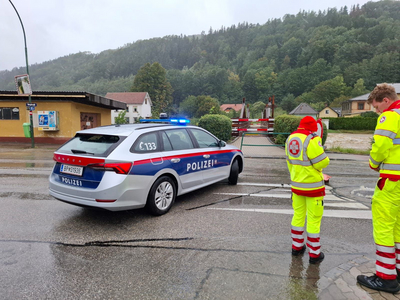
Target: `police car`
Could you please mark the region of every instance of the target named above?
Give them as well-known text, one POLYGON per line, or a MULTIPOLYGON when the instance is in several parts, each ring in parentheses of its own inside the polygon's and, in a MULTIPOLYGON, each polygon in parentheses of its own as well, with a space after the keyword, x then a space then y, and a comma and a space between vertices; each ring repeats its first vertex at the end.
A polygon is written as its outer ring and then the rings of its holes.
POLYGON ((169 211, 177 196, 190 192, 222 180, 228 180, 230 184, 236 184, 243 167, 244 158, 242 152, 237 148, 227 144, 202 128, 186 124, 187 120, 171 119, 169 123, 147 123, 116 125, 107 126, 78 131, 75 136, 56 151, 53 158, 56 162, 49 179, 49 191, 52 196, 61 201, 84 207, 94 207, 113 211, 126 210, 147 207, 150 212, 155 215, 162 215, 169 211))

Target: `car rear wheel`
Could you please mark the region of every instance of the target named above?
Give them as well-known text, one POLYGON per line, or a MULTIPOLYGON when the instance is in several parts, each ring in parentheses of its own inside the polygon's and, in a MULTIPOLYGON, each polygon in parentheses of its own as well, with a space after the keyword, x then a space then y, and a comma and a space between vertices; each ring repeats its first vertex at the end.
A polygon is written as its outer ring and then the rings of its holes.
POLYGON ((237 159, 236 158, 232 164, 229 177, 228 180, 231 185, 236 185, 238 180, 239 172, 239 164, 237 159))
POLYGON ((166 176, 161 176, 163 177, 158 178, 153 185, 150 190, 147 200, 147 205, 146 203, 147 208, 151 214, 159 216, 164 214, 168 212, 174 203, 176 196, 176 186, 174 182, 170 177, 166 176))

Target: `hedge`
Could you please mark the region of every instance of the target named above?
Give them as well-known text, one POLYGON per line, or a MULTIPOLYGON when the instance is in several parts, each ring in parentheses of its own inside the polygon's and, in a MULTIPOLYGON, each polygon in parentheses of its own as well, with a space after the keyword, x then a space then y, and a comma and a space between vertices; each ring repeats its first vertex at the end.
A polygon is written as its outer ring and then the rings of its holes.
POLYGON ((338 118, 327 118, 325 119, 329 119, 329 129, 334 130, 374 130, 376 126, 377 121, 377 117, 351 117, 347 118, 342 117, 338 118))
POLYGON ((231 138, 232 127, 232 123, 230 118, 226 116, 217 114, 208 114, 201 117, 198 123, 198 126, 203 128, 207 130, 213 134, 218 138, 225 141, 229 141, 231 138))
MULTIPOLYGON (((276 116, 274 123, 274 133, 291 133, 297 129, 302 118, 302 117, 295 116, 289 115, 281 115, 277 117, 276 116)), ((274 135, 275 143, 278 144, 284 144, 288 136, 288 134, 285 135, 281 134, 276 134, 278 135, 274 135)), ((327 129, 325 124, 323 124, 323 132, 322 143, 324 146, 328 134, 327 129)))

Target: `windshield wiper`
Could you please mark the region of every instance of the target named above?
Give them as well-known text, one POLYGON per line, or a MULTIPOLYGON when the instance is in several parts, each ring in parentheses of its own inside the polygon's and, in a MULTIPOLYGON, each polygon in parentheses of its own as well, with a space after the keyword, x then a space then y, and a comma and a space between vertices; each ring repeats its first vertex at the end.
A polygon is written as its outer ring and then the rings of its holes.
POLYGON ((71 149, 71 153, 72 152, 75 154, 79 153, 80 154, 89 154, 94 155, 94 153, 89 152, 82 150, 75 149, 71 149))

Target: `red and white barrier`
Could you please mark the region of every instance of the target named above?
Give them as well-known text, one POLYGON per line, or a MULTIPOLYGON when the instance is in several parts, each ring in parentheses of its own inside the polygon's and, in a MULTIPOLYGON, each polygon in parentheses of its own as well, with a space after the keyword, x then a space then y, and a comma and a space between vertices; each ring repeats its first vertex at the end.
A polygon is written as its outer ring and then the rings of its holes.
POLYGON ((232 128, 232 132, 272 132, 275 130, 272 128, 260 128, 256 129, 254 128, 232 128))
POLYGON ((232 122, 248 122, 246 121, 254 122, 269 121, 274 121, 274 119, 271 119, 268 118, 264 119, 231 119, 232 122))

